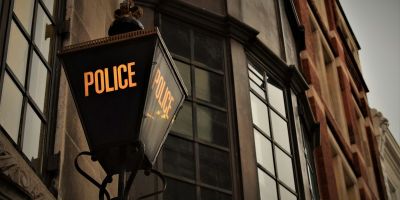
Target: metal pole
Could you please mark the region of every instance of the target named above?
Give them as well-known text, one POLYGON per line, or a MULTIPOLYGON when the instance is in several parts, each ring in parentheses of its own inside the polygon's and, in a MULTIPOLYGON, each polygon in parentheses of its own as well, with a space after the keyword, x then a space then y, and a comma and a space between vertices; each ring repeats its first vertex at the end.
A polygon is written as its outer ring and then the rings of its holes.
POLYGON ((118 199, 120 200, 124 200, 128 199, 126 197, 125 190, 126 174, 126 170, 124 170, 119 174, 118 187, 118 199))

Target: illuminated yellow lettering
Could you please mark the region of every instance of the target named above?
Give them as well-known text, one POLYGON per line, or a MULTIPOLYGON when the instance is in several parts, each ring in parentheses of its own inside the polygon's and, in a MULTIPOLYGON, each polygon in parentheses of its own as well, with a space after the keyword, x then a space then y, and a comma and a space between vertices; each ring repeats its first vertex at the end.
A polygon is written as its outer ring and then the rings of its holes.
POLYGON ((97 94, 100 94, 104 92, 104 75, 103 70, 99 69, 97 70, 96 70, 94 75, 95 83, 95 90, 97 94))
POLYGON ((84 75, 84 86, 85 96, 89 96, 89 85, 92 85, 94 83, 93 76, 93 72, 85 72, 84 75))
POLYGON ((165 111, 164 111, 167 115, 168 117, 169 115, 169 113, 172 107, 172 102, 173 104, 174 99, 172 95, 169 96, 169 101, 167 102, 169 102, 167 106, 165 111))
POLYGON ((165 86, 165 82, 163 77, 161 75, 156 92, 156 97, 159 101, 159 102, 161 106, 160 98, 161 100, 161 94, 162 96, 165 86))
POLYGON ((83 73, 84 91, 84 96, 86 97, 90 95, 90 89, 94 87, 95 92, 98 94, 106 93, 124 89, 136 87, 139 84, 135 80, 136 73, 134 69, 135 62, 129 62, 125 64, 116 65, 112 67, 112 71, 107 68, 98 69, 93 72, 89 71, 83 73), (112 78, 113 80, 109 79, 112 78))
POLYGON ((117 91, 118 89, 118 78, 117 67, 115 66, 113 67, 113 71, 114 85, 114 90, 117 91))
POLYGON ((127 69, 126 65, 122 64, 118 66, 118 81, 119 85, 118 83, 120 89, 126 89, 128 86, 128 81, 126 79, 122 80, 122 69, 124 73, 125 71, 126 73, 127 69))
POLYGON ((165 107, 166 101, 167 101, 170 94, 170 90, 169 92, 168 87, 166 87, 166 90, 164 94, 161 102, 161 107, 163 108, 164 114, 165 112, 165 107))
POLYGON ((152 84, 152 89, 154 89, 155 85, 158 84, 161 74, 160 75, 160 71, 161 70, 157 69, 156 75, 154 79, 153 86, 152 84))
POLYGON ((105 87, 106 92, 110 92, 114 91, 114 88, 111 88, 109 85, 109 79, 108 68, 105 68, 104 71, 105 87))
POLYGON ((161 108, 161 110, 163 113, 161 118, 167 119, 170 117, 170 113, 174 99, 170 90, 167 85, 165 78, 162 76, 161 72, 158 68, 154 77, 152 85, 153 93, 155 97, 157 102, 161 108))
POLYGON ((133 76, 135 75, 135 71, 132 70, 132 69, 135 64, 135 62, 132 62, 128 63, 128 77, 129 87, 136 87, 137 83, 133 81, 133 76))

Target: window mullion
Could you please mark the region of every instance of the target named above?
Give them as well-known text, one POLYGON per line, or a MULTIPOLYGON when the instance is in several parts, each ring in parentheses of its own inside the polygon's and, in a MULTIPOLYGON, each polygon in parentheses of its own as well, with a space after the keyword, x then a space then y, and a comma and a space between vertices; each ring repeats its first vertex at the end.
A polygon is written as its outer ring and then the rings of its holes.
MULTIPOLYGON (((25 119, 26 111, 28 104, 28 94, 30 82, 30 74, 31 68, 30 70, 32 60, 33 48, 33 40, 35 32, 35 21, 37 9, 37 0, 35 0, 34 7, 34 8, 31 25, 31 29, 30 38, 28 38, 28 45, 29 43, 27 61, 26 65, 25 80, 23 95, 24 97, 23 102, 22 111, 20 122, 19 141, 18 141, 20 149, 22 150, 23 146, 23 141, 25 125, 25 119)), ((16 15, 15 18, 17 18, 16 15)))
POLYGON ((23 146, 23 139, 24 135, 23 133, 25 130, 25 118, 27 107, 27 100, 28 102, 26 95, 23 95, 23 99, 21 112, 20 119, 19 128, 18 137, 18 141, 17 143, 19 148, 22 150, 23 146))

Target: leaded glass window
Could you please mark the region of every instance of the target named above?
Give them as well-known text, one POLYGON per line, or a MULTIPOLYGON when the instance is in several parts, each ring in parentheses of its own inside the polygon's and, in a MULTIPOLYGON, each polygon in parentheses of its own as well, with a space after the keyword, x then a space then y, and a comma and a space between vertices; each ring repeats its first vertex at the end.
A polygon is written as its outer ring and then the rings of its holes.
POLYGON ((2 128, 13 142, 15 143, 38 173, 42 173, 44 168, 43 164, 44 154, 49 133, 50 116, 50 101, 56 74, 54 65, 55 61, 55 43, 56 36, 52 29, 56 23, 54 12, 56 4, 54 0, 15 0, 3 2, 11 3, 10 10, 3 8, 2 12, 11 12, 7 20, 7 24, 2 24, 8 27, 3 34, 6 36, 3 54, 0 56, 1 60, 1 65, 0 67, 3 79, 0 82, 0 124, 2 128))
POLYGON ((249 64, 248 67, 250 91, 250 98, 252 113, 254 139, 258 172, 258 177, 260 196, 260 200, 286 200, 297 199, 298 194, 296 190, 296 184, 294 171, 294 157, 290 139, 289 127, 286 106, 285 95, 285 89, 278 84, 274 79, 267 76, 265 72, 249 64))
POLYGON ((163 171, 168 178, 168 187, 162 198, 172 200, 202 199, 207 200, 220 199, 224 200, 232 199, 232 185, 231 152, 229 139, 228 114, 226 101, 225 72, 226 65, 225 56, 225 43, 223 38, 174 19, 164 17, 161 22, 161 28, 164 40, 172 54, 179 71, 189 92, 189 96, 186 100, 183 107, 179 113, 165 144, 163 152, 163 171))

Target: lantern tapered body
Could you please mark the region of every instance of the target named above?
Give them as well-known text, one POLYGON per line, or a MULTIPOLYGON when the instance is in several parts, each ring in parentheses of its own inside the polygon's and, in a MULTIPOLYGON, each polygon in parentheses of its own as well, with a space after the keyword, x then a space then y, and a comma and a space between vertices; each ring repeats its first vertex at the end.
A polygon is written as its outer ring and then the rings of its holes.
POLYGON ((185 98, 187 92, 157 28, 150 30, 142 30, 105 38, 67 47, 59 54, 61 58, 89 146, 90 150, 108 174, 115 174, 125 170, 129 171, 136 163, 139 156, 137 148, 139 143, 143 143, 146 164, 151 166, 154 162, 168 133, 174 119, 185 98))

